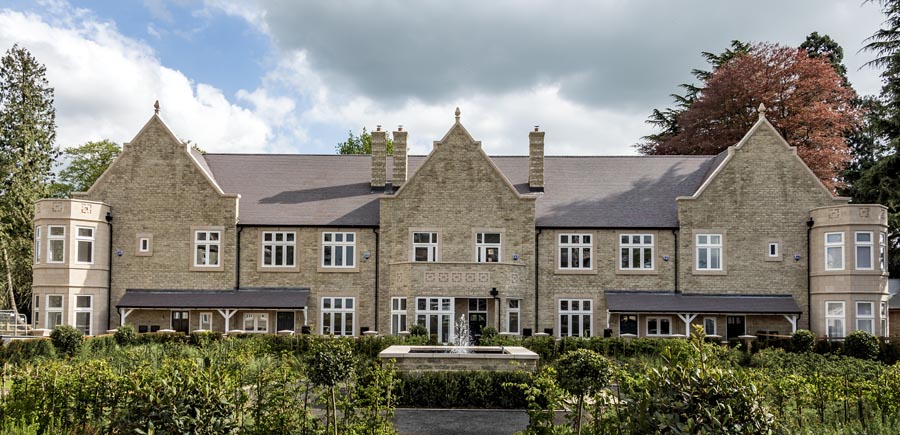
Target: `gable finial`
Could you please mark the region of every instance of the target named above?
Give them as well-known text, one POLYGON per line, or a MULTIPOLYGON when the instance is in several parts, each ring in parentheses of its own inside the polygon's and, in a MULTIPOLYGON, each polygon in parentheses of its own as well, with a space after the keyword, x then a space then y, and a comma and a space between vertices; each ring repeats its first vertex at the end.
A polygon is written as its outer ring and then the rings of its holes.
POLYGON ((153 107, 154 107, 154 114, 157 115, 159 114, 160 109, 160 105, 158 100, 156 100, 153 107))
POLYGON ((766 118, 765 117, 766 107, 763 103, 760 103, 759 107, 758 105, 758 114, 760 119, 766 118))
POLYGON ((460 120, 461 111, 460 110, 458 106, 455 111, 455 118, 457 122, 460 120))

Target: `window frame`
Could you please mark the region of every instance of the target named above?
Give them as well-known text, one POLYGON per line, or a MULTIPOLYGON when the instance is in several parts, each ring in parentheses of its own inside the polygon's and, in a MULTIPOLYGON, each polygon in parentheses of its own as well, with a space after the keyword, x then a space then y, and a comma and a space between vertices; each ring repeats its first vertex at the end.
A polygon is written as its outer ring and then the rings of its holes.
POLYGON ((557 270, 562 271, 594 271, 593 243, 596 235, 592 233, 586 233, 568 232, 566 233, 558 233, 556 238, 557 244, 556 255, 557 253, 556 266, 557 270), (577 265, 573 266, 572 257, 573 250, 577 250, 579 260, 577 265), (563 266, 563 249, 567 252, 566 258, 568 262, 568 266, 563 266), (586 250, 588 254, 588 267, 583 267, 585 259, 584 254, 586 250), (574 236, 578 236, 579 243, 572 242, 574 236), (590 239, 586 242, 583 241, 586 235, 590 239), (567 241, 563 243, 563 237, 567 237, 567 241))
POLYGON ((356 269, 358 263, 356 257, 358 251, 356 244, 358 239, 356 232, 348 231, 322 231, 320 239, 321 246, 320 253, 321 255, 319 264, 322 269, 335 270, 341 270, 356 269), (334 264, 337 257, 335 254, 339 248, 342 253, 341 256, 343 263, 339 265, 334 264), (331 265, 325 264, 326 258, 326 248, 331 248, 331 265), (347 235, 352 235, 352 242, 347 242, 347 235), (335 241, 337 234, 341 235, 341 241, 335 241), (347 255, 348 248, 351 252, 351 255, 347 255), (330 236, 331 240, 325 240, 330 236), (348 259, 350 259, 350 263, 348 266, 348 259))
POLYGON ((854 257, 856 270, 875 270, 874 256, 875 244, 875 236, 873 231, 856 231, 854 234, 854 257), (860 258, 859 254, 860 248, 868 248, 868 255, 869 267, 860 267, 860 258), (860 242, 859 235, 866 234, 870 237, 868 242, 860 242))
POLYGON ((416 324, 422 324, 427 330, 429 335, 432 333, 431 322, 432 317, 436 316, 437 324, 433 326, 439 342, 444 343, 452 342, 455 337, 454 324, 455 326, 455 298, 447 296, 416 296, 415 301, 414 320, 416 324), (445 330, 443 324, 444 317, 447 317, 447 329, 445 330), (431 308, 431 301, 436 301, 436 309, 431 308), (420 309, 419 307, 424 300, 424 308, 420 309), (448 308, 444 309, 445 304, 448 308), (422 319, 424 323, 420 322, 422 319), (445 335, 447 339, 444 340, 445 335))
POLYGON ((41 248, 42 250, 41 241, 42 226, 36 226, 34 232, 34 264, 41 264, 41 248))
POLYGON ((844 232, 826 232, 824 235, 824 261, 825 271, 842 271, 845 269, 845 265, 844 232), (840 255, 840 267, 829 267, 829 258, 828 254, 830 249, 839 249, 840 255), (828 239, 829 235, 840 235, 840 242, 829 242, 828 239))
POLYGON ((778 242, 769 242, 768 244, 767 257, 771 259, 772 258, 776 258, 780 257, 780 255, 779 251, 780 251, 778 242))
POLYGON ((724 232, 699 232, 694 235, 694 242, 695 246, 694 253, 695 256, 694 263, 695 270, 701 272, 724 272, 725 268, 724 247, 724 232), (701 250, 706 250, 706 267, 701 267, 700 262, 700 254, 701 250), (713 250, 718 252, 718 267, 711 267, 713 250), (719 238, 719 243, 712 243, 711 238, 715 236, 719 238), (706 243, 700 243, 700 237, 707 237, 706 243))
POLYGON ((204 311, 203 312, 199 312, 198 317, 198 330, 211 331, 213 326, 213 312, 204 311), (205 315, 209 317, 207 328, 204 328, 204 321, 203 319, 205 315))
POLYGON ((44 328, 52 330, 57 326, 65 324, 65 296, 62 294, 47 294, 46 296, 44 312, 45 312, 44 321, 44 328), (53 313, 59 313, 59 322, 51 329, 49 319, 53 313), (49 300, 53 297, 60 297, 60 307, 52 307, 49 300))
POLYGON ((391 335, 399 335, 400 332, 408 332, 408 297, 391 297, 391 335))
POLYGON ((502 259, 503 231, 482 230, 484 231, 477 231, 475 235, 475 261, 478 263, 501 263, 502 259), (488 257, 487 252, 492 249, 496 249, 496 256, 495 261, 488 261, 488 257), (500 242, 488 242, 484 241, 487 235, 497 235, 500 242))
POLYGON ((74 314, 74 326, 78 329, 78 314, 88 314, 87 332, 81 331, 87 336, 93 335, 93 295, 77 294, 79 295, 74 295, 75 303, 73 308, 74 314), (88 298, 89 304, 87 307, 79 307, 78 300, 80 298, 88 298))
POLYGON ((64 225, 48 225, 47 238, 48 241, 47 246, 47 253, 46 264, 62 264, 66 263, 66 257, 67 245, 66 241, 67 227, 64 225), (58 242, 62 244, 61 260, 53 260, 53 242, 58 242), (53 228, 62 228, 62 235, 53 235, 53 228))
POLYGON ((645 335, 648 337, 668 337, 672 336, 673 327, 674 327, 671 316, 645 316, 645 335), (662 327, 662 321, 666 321, 668 324, 668 332, 664 334, 661 333, 662 327), (657 325, 656 327, 657 331, 656 333, 651 333, 650 322, 652 321, 656 321, 657 325))
POLYGON ((521 330, 521 307, 522 299, 512 298, 507 299, 506 326, 506 331, 520 336, 521 330), (516 329, 512 328, 513 318, 512 314, 515 314, 515 323, 516 329))
POLYGON ((260 232, 260 267, 264 269, 295 269, 297 266, 297 232, 284 230, 267 230, 260 232), (276 253, 280 249, 282 252, 282 264, 275 264, 276 253), (271 249, 270 254, 271 264, 266 264, 266 251, 267 247, 271 249), (271 240, 266 240, 267 235, 271 235, 271 240), (281 236, 282 240, 277 240, 278 236, 281 236), (289 250, 292 255, 286 255, 289 250), (287 264, 288 258, 292 264, 287 264))
POLYGON ((320 312, 319 316, 320 324, 320 334, 324 335, 329 334, 336 336, 344 336, 351 337, 356 336, 355 331, 356 330, 357 318, 355 311, 357 306, 355 297, 337 296, 324 296, 320 298, 320 312), (330 318, 329 333, 324 332, 326 327, 325 318, 325 314, 331 314, 330 318), (347 313, 350 315, 351 324, 349 332, 345 330, 347 313), (341 326, 340 333, 335 333, 334 326, 336 325, 335 319, 339 317, 341 321, 337 324, 341 326), (334 300, 341 300, 341 308, 335 308, 334 300), (326 308, 325 300, 330 301, 330 307, 326 308), (348 309, 346 301, 350 301, 352 306, 348 309))
POLYGON ((708 316, 703 318, 702 324, 705 335, 718 335, 717 328, 717 317, 710 317, 708 316), (711 333, 707 327, 707 321, 712 321, 712 331, 711 333))
POLYGON ((32 322, 32 327, 38 330, 40 323, 40 305, 41 295, 35 294, 33 297, 33 305, 32 309, 33 313, 32 322))
MULTIPOLYGON (((622 325, 623 323, 623 317, 633 317, 634 319, 635 329, 634 336, 640 336, 640 316, 636 313, 619 313, 619 336, 623 335, 622 325)), ((623 332, 626 334, 630 334, 630 332, 623 332)))
POLYGON ((438 231, 430 230, 415 230, 411 232, 411 243, 410 262, 435 262, 440 261, 439 251, 440 241, 440 236, 438 231), (418 248, 422 248, 426 249, 426 259, 421 261, 417 259, 416 252, 418 248), (427 242, 416 242, 416 234, 428 234, 430 239, 434 239, 427 242))
POLYGON ((576 298, 559 298, 556 303, 557 313, 557 326, 560 338, 564 337, 589 337, 593 336, 594 328, 594 302, 592 299, 576 298), (575 325, 572 320, 577 317, 578 335, 572 335, 573 330, 572 326, 575 325), (583 327, 584 315, 589 319, 588 330, 586 335, 583 327), (563 334, 563 316, 567 316, 567 331, 565 336, 563 334), (576 310, 572 308, 573 302, 577 302, 579 308, 576 310), (562 309, 563 302, 567 302, 568 308, 562 309), (584 310, 585 303, 587 303, 589 308, 584 310))
POLYGON ((879 232, 879 241, 880 249, 879 256, 880 268, 883 273, 888 272, 889 260, 888 262, 888 257, 887 232, 879 232))
POLYGON ((844 338, 846 335, 846 303, 843 301, 825 301, 825 324, 826 328, 825 330, 827 338, 844 338), (842 337, 835 337, 828 334, 830 326, 829 324, 832 320, 836 321, 840 321, 842 337), (829 308, 830 304, 840 304, 841 308, 841 315, 829 315, 829 308))
POLYGON ((96 228, 87 226, 75 226, 75 245, 76 251, 75 264, 91 265, 94 264, 94 250, 96 234, 96 228), (82 247, 83 242, 84 243, 88 244, 89 248, 88 252, 89 254, 89 261, 81 261, 82 247), (81 236, 81 230, 90 230, 90 236, 81 236))
POLYGON ((655 238, 653 233, 621 233, 617 234, 618 242, 618 269, 624 271, 654 271, 656 264, 654 257, 655 255, 655 238), (641 260, 645 260, 646 251, 649 250, 650 267, 643 267, 646 261, 642 261, 638 268, 631 265, 634 258, 634 250, 638 250, 641 260), (630 266, 626 267, 622 263, 626 257, 623 251, 628 250, 627 261, 630 266), (638 237, 639 243, 633 243, 633 237, 638 237), (645 242, 647 236, 650 238, 649 244, 645 242), (623 243, 623 239, 628 240, 623 243))
POLYGON ((270 319, 269 312, 261 311, 246 311, 242 313, 241 327, 244 333, 248 333, 265 334, 269 333, 269 321, 270 319), (253 329, 251 330, 246 329, 248 318, 252 318, 253 325, 253 329), (265 329, 261 330, 258 328, 264 323, 265 329))
POLYGON ((888 331, 889 325, 889 318, 888 303, 881 300, 880 305, 880 326, 881 330, 880 332, 882 337, 888 337, 889 335, 888 331))
POLYGON ((224 231, 219 229, 193 229, 193 267, 201 269, 212 269, 224 267, 224 262, 222 258, 222 239, 224 231), (203 250, 205 254, 205 264, 198 263, 198 253, 201 246, 205 247, 203 250), (216 258, 217 262, 214 265, 209 262, 212 247, 216 247, 216 258), (206 236, 206 240, 199 240, 199 236, 203 232, 206 236), (211 235, 216 233, 216 240, 211 240, 211 235))
POLYGON ((875 335, 875 305, 874 301, 855 301, 854 305, 855 307, 855 330, 862 330, 870 334, 875 335), (863 305, 866 304, 869 306, 870 314, 865 316, 862 316, 859 311, 860 305, 863 305), (860 320, 864 321, 868 321, 870 326, 869 329, 860 328, 860 320))

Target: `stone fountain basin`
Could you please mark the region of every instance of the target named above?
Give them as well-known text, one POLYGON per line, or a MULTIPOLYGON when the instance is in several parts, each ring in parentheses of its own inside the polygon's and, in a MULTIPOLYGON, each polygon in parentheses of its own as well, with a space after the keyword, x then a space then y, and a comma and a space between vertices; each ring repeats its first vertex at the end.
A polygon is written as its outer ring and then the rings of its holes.
POLYGON ((391 346, 379 353, 379 357, 384 362, 391 360, 395 360, 395 367, 400 371, 410 372, 423 371, 457 371, 478 370, 501 371, 535 371, 539 357, 537 354, 523 347, 477 346, 406 346, 396 345, 391 346), (469 353, 461 353, 462 349, 469 353))

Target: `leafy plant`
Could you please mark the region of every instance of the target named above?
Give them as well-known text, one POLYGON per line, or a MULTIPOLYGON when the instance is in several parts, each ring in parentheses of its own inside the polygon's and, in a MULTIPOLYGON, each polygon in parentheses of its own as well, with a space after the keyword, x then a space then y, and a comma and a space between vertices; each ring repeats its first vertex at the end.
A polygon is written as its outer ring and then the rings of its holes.
POLYGON ((612 365, 606 358, 596 352, 586 349, 579 349, 562 356, 557 363, 557 378, 559 386, 570 394, 576 397, 577 407, 574 419, 576 433, 580 435, 582 426, 582 417, 585 399, 589 395, 595 394, 607 387, 610 381, 612 370, 612 365))
POLYGON ((878 339, 871 334, 864 331, 857 330, 848 334, 845 339, 844 350, 845 354, 861 359, 874 360, 878 358, 880 349, 878 339))
POLYGON ((809 330, 799 329, 791 335, 791 346, 794 352, 802 353, 811 352, 814 350, 816 338, 815 334, 809 330))
POLYGON ((334 435, 338 435, 336 391, 339 383, 348 381, 353 373, 354 361, 352 350, 346 341, 330 339, 318 343, 308 361, 308 373, 311 382, 315 385, 325 388, 328 393, 327 402, 330 415, 326 414, 326 432, 332 427, 334 435))
POLYGON ((117 343, 121 346, 128 346, 136 344, 138 342, 138 338, 137 333, 135 329, 132 325, 123 325, 118 328, 114 334, 115 339, 117 343))
POLYGON ((70 356, 70 357, 75 355, 80 351, 84 341, 84 336, 81 331, 69 325, 58 325, 51 333, 50 337, 54 346, 58 352, 70 356))

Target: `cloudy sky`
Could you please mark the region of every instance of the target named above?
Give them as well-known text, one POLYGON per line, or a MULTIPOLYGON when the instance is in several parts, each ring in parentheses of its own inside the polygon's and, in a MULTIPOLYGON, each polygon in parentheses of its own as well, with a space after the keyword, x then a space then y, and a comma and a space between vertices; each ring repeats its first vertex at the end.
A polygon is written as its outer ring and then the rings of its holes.
POLYGON ((872 55, 858 51, 883 20, 878 5, 851 0, 765 0, 741 2, 687 0, 566 2, 552 1, 340 1, 238 0, 50 1, 4 0, 0 5, 0 48, 4 51, 16 43, 30 50, 47 67, 50 84, 55 87, 59 145, 65 147, 104 138, 127 143, 152 113, 153 100, 160 100, 163 117, 179 137, 191 140, 210 152, 301 153, 333 153, 335 144, 354 132, 380 124, 393 131, 399 123, 410 132, 413 153, 426 153, 452 124, 454 108, 460 106, 465 127, 493 154, 527 154, 527 132, 536 124, 547 132, 547 154, 632 154, 637 139, 653 131, 644 121, 653 108, 671 105, 669 94, 678 91, 677 85, 691 80, 690 69, 705 67, 701 51, 721 52, 733 40, 775 42, 796 47, 813 31, 830 35, 843 46, 851 82, 860 94, 876 94, 880 88, 879 71, 861 67, 872 55))

